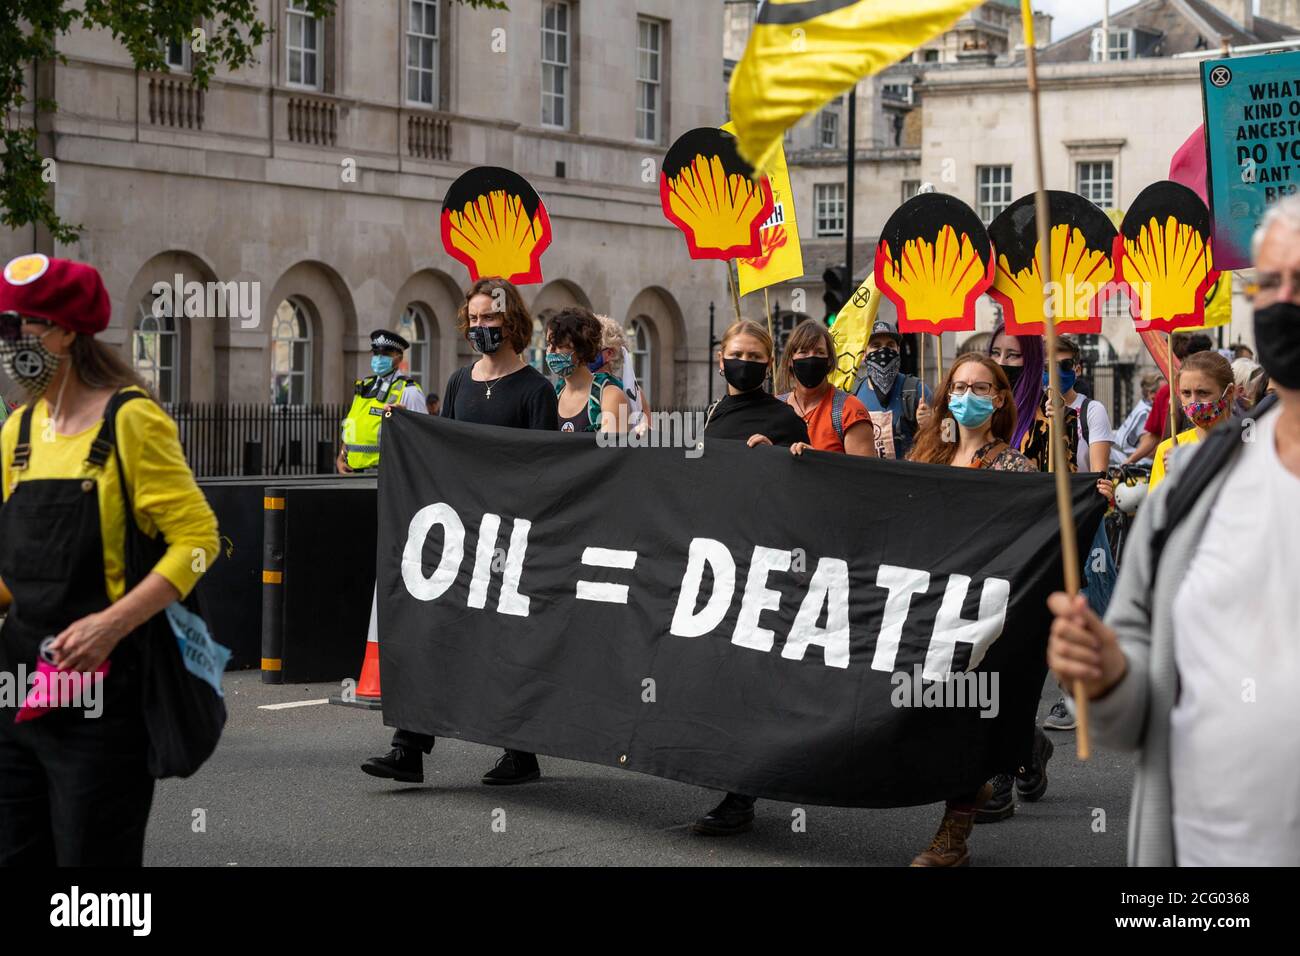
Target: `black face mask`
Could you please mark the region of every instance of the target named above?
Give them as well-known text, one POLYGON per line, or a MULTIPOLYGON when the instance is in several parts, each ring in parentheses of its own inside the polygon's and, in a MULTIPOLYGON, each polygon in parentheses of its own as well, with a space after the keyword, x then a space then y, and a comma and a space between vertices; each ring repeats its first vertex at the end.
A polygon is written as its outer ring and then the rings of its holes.
POLYGON ((1017 366, 1001 364, 999 362, 1001 368, 1006 375, 1009 381, 1011 389, 1014 390, 1023 373, 1023 365, 1017 366))
POLYGON ((792 360, 792 369, 795 377, 803 387, 811 389, 820 385, 828 376, 833 364, 829 358, 818 356, 813 356, 792 360))
POLYGON ((1285 388, 1300 389, 1300 306, 1290 302, 1280 302, 1254 312, 1256 346, 1260 364, 1273 381, 1285 388))
POLYGON ((724 359, 724 376, 728 384, 741 392, 750 392, 760 387, 765 379, 767 371, 767 363, 735 359, 724 359))
POLYGON ((502 328, 498 326, 491 327, 487 326, 475 326, 468 329, 468 338, 473 348, 477 351, 484 354, 491 354, 498 350, 502 341, 502 328))

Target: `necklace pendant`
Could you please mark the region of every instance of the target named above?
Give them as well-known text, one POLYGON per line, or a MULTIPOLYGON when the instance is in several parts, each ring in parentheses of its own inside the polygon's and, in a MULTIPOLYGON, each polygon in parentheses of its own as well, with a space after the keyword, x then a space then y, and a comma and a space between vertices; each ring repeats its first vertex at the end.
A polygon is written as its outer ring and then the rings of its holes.
POLYGON ((491 390, 492 392, 491 386, 488 386, 486 390, 486 398, 490 399, 491 395, 491 390))

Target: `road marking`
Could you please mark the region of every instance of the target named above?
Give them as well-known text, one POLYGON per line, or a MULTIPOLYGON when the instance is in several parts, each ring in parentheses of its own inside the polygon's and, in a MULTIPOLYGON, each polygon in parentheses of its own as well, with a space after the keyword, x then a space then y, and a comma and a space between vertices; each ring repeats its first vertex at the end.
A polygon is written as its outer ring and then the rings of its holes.
POLYGON ((259 705, 258 709, 273 710, 279 710, 318 705, 327 704, 329 699, 322 699, 295 701, 286 702, 268 705, 259 705))

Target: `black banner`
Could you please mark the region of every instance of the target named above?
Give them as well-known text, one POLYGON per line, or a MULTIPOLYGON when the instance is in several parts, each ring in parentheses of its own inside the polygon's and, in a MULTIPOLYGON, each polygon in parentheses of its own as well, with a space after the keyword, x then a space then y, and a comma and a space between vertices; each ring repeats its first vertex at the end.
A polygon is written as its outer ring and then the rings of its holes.
MULTIPOLYGON (((712 440, 697 449, 598 447, 597 438, 466 424, 396 411, 387 423, 379 488, 379 627, 385 724, 406 729, 615 766, 720 789, 804 803, 875 807, 921 804, 953 797, 1025 761, 1045 672, 1046 595, 1062 583, 1053 478, 863 459, 712 440)), ((1105 510, 1093 479, 1073 477, 1072 488, 1082 559, 1105 510)))

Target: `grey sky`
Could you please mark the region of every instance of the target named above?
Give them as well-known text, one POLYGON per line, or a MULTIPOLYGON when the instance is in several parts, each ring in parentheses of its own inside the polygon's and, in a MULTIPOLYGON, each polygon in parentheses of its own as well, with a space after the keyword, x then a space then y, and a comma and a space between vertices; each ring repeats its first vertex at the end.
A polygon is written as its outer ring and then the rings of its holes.
MULTIPOLYGON (((1104 4, 1103 0, 1035 0, 1033 5, 1036 10, 1049 13, 1054 16, 1052 32, 1053 40, 1060 39, 1102 18, 1104 4)), ((1110 6, 1112 14, 1133 5, 1136 0, 1111 0, 1110 6)))

